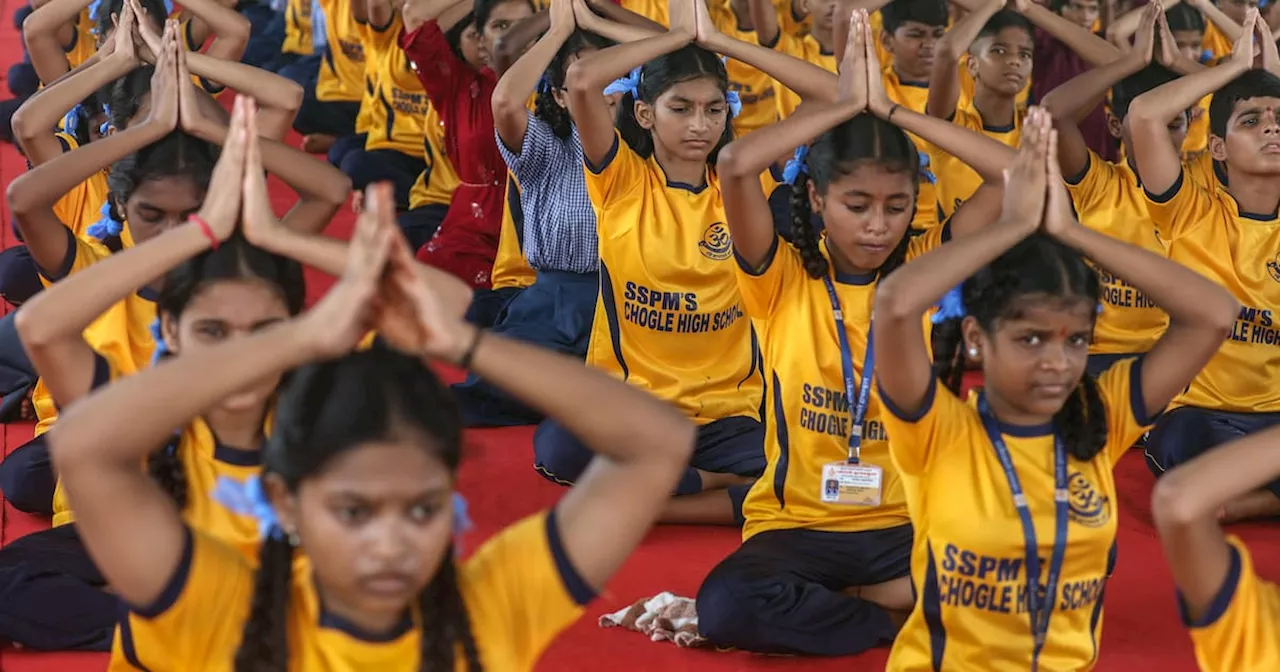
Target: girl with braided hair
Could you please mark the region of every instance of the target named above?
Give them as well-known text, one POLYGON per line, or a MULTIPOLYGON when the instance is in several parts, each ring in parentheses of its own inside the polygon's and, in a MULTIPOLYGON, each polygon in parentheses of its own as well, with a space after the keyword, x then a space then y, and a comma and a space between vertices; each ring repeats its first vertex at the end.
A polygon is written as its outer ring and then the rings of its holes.
MULTIPOLYGON (((449 299, 463 283, 452 276, 421 274, 396 226, 390 188, 371 187, 339 283, 308 313, 114 382, 69 409, 50 436, 51 452, 80 518, 77 523, 88 549, 129 609, 118 634, 112 669, 262 671, 530 670, 555 635, 570 625, 641 540, 666 502, 693 449, 695 427, 675 410, 624 383, 566 357, 479 330, 461 318, 466 304, 449 299), (473 370, 575 431, 600 455, 576 487, 551 510, 536 514, 500 532, 465 563, 456 562, 454 540, 465 511, 455 491, 463 428, 448 391, 427 364, 441 360, 473 370), (263 477, 218 492, 217 500, 244 507, 259 519, 264 540, 257 556, 248 558, 183 516, 161 489, 137 469, 137 460, 164 441, 170 431, 228 397, 289 372, 263 454, 263 477), (389 344, 351 353, 372 328, 389 344), (140 406, 154 410, 130 423, 118 422, 120 415, 140 406)), ((206 245, 199 231, 189 230, 172 244, 206 245)))
POLYGON ((893 105, 885 94, 866 13, 854 12, 840 69, 841 99, 833 104, 809 102, 767 133, 753 133, 725 147, 720 160, 726 212, 738 266, 737 282, 749 313, 762 330, 767 382, 765 450, 769 465, 742 502, 744 544, 711 572, 698 593, 699 630, 716 644, 765 652, 848 655, 891 641, 910 604, 909 561, 912 536, 902 485, 889 459, 881 407, 868 378, 873 367, 870 311, 877 285, 905 261, 996 219, 1000 190, 983 189, 942 227, 910 233, 921 170, 916 146, 888 117, 962 155, 998 155, 1007 148, 974 132, 893 105), (812 141, 805 168, 790 167, 799 177, 794 214, 795 243, 787 244, 776 231, 755 175, 783 151, 812 141), (860 494, 842 488, 841 480, 866 470, 878 481, 860 494), (821 240, 811 222, 816 212, 826 224, 821 240))
POLYGON ((1001 219, 974 235, 953 242, 912 261, 881 283, 875 304, 876 375, 890 438, 889 451, 904 487, 914 532, 912 575, 918 599, 890 654, 888 670, 982 669, 1000 672, 1038 668, 1088 670, 1097 659, 1104 591, 1115 560, 1117 490, 1112 470, 1124 453, 1222 345, 1240 307, 1226 290, 1164 257, 1086 229, 1075 219, 1057 162, 1057 138, 1048 114, 1034 107, 1029 111, 1017 157, 1007 173, 1001 219), (1169 312, 1171 326, 1147 354, 1117 363, 1096 379, 1086 373, 1089 346, 1099 306, 1099 279, 1084 258, 1125 278, 1169 312), (958 396, 960 352, 981 364, 986 386, 968 404, 958 396), (921 320, 941 298, 940 316, 956 327, 931 356, 921 320))

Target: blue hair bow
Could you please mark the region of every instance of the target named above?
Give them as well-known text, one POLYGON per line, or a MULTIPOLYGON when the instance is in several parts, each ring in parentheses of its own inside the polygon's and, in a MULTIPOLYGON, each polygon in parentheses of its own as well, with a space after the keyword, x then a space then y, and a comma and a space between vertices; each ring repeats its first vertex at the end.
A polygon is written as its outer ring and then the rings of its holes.
POLYGON ((938 324, 951 319, 965 317, 967 313, 963 304, 961 286, 957 285, 948 291, 940 300, 938 305, 938 309, 932 317, 931 320, 933 324, 938 324))
POLYGON ((538 82, 536 90, 540 93, 547 93, 552 91, 552 85, 551 80, 548 74, 544 72, 538 82))
POLYGON ((920 164, 920 178, 931 184, 936 184, 936 178, 931 169, 931 162, 929 154, 923 152, 919 152, 920 164))
POLYGON ((105 119, 99 128, 99 132, 100 136, 106 136, 111 125, 111 109, 109 104, 103 104, 103 112, 105 119))
POLYGON ((109 238, 119 236, 123 230, 123 223, 115 220, 111 214, 111 204, 109 198, 100 206, 100 219, 96 222, 88 227, 86 231, 92 237, 99 240, 105 240, 109 238))
POLYGON ((735 91, 727 91, 725 95, 725 100, 731 114, 731 118, 735 118, 740 114, 742 105, 739 93, 735 91))
POLYGON ((808 145, 802 145, 795 149, 792 159, 788 160, 784 168, 782 176, 784 182, 788 184, 795 184, 797 179, 802 172, 807 172, 807 164, 806 160, 809 149, 808 145))
POLYGON ((239 515, 252 516, 258 521, 259 533, 261 538, 269 537, 280 540, 284 534, 275 511, 267 498, 261 477, 255 475, 243 481, 227 476, 219 477, 212 494, 213 499, 230 511, 239 515))
POLYGON ((83 115, 84 107, 81 103, 71 109, 64 117, 62 121, 64 130, 73 137, 78 135, 79 128, 81 119, 83 115))
POLYGON ((641 66, 638 66, 625 76, 621 77, 604 88, 603 95, 622 94, 631 93, 633 96, 638 97, 638 88, 641 76, 641 66))
POLYGON ((155 343, 155 347, 151 362, 152 366, 158 363, 163 357, 171 353, 164 339, 161 327, 161 319, 157 316, 148 327, 155 343))

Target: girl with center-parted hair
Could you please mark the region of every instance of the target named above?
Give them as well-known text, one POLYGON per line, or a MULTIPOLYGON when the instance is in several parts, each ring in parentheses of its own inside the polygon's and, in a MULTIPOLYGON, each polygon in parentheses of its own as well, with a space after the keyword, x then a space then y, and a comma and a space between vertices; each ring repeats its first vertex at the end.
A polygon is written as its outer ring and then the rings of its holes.
MULTIPOLYGON (((196 664, 207 670, 530 670, 555 635, 572 623, 642 538, 659 513, 691 453, 695 429, 679 413, 638 390, 561 356, 481 331, 462 320, 456 278, 420 273, 395 227, 389 189, 370 192, 340 282, 308 313, 246 337, 177 358, 104 387, 67 410, 49 438, 54 459, 79 516, 77 526, 92 556, 127 607, 114 663, 118 669, 185 670, 196 664), (576 485, 555 507, 522 520, 499 533, 465 563, 455 561, 452 526, 460 507, 455 492, 462 427, 447 390, 427 365, 437 359, 473 370, 576 432, 600 455, 576 485), (182 424, 229 395, 291 370, 276 409, 274 432, 263 450, 263 477, 225 488, 217 499, 242 506, 260 519, 264 540, 255 559, 183 521, 178 508, 136 464, 182 424), (351 353, 371 328, 392 346, 351 353), (117 419, 136 407, 153 409, 126 424, 117 419)), ((189 244, 203 243, 200 231, 191 231, 189 244)))

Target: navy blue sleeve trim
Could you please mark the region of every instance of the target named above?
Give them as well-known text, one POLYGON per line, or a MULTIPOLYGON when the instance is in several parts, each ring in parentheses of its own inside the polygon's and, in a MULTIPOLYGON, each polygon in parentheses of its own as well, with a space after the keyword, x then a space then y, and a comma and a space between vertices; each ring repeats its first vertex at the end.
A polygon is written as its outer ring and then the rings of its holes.
POLYGON ((1154 194, 1144 186, 1143 188, 1145 193, 1150 200, 1156 203, 1166 203, 1172 199, 1180 190, 1184 181, 1184 173, 1180 171, 1178 178, 1175 181, 1166 191, 1159 194, 1154 194))
POLYGON ((379 26, 375 24, 370 21, 366 23, 372 30, 379 33, 383 33, 393 26, 395 22, 394 15, 385 25, 379 26))
POLYGON ((80 38, 78 26, 73 32, 72 39, 68 45, 64 45, 63 48, 64 52, 68 54, 73 51, 76 47, 80 38))
POLYGON ((152 603, 143 606, 129 605, 132 612, 141 618, 152 619, 160 616, 174 605, 181 595, 188 581, 193 560, 194 544, 193 534, 190 528, 183 525, 184 542, 183 551, 179 562, 161 593, 152 603))
POLYGON ((1076 186, 1080 184, 1087 175, 1091 167, 1092 161, 1092 154, 1087 154, 1086 158, 1086 162, 1083 168, 1076 174, 1068 177, 1064 177, 1064 179, 1069 185, 1076 186))
POLYGON ((69 143, 66 138, 59 134, 60 135, 55 135, 60 145, 62 153, 66 153, 72 151, 69 143))
POLYGON ((610 149, 602 160, 598 167, 594 165, 592 161, 584 157, 584 162, 587 168, 594 174, 600 174, 608 167, 615 158, 620 148, 619 145, 621 141, 619 136, 615 133, 613 143, 610 149))
POLYGON ((889 397, 884 392, 877 379, 876 385, 879 391, 881 404, 899 420, 910 423, 915 423, 928 414, 935 400, 938 382, 936 377, 931 375, 929 384, 920 408, 914 413, 908 413, 897 407, 889 397))
POLYGON ((952 229, 951 222, 952 218, 947 218, 942 227, 941 236, 941 240, 943 244, 950 242, 952 239, 952 229))
POLYGON ((1140 425, 1152 425, 1163 413, 1163 408, 1149 415, 1146 411, 1146 404, 1142 387, 1142 367, 1144 360, 1144 356, 1140 355, 1132 361, 1130 372, 1129 400, 1131 412, 1140 425))
POLYGON ((1212 625, 1223 616, 1233 600, 1239 582, 1242 569, 1242 563, 1238 549, 1230 545, 1230 563, 1228 572, 1218 592, 1211 602, 1207 610, 1197 619, 1190 618, 1185 600, 1179 590, 1178 599, 1180 615, 1184 626, 1190 628, 1204 628, 1212 625))
POLYGON ((36 264, 41 275, 51 282, 56 282, 61 280, 69 275, 74 265, 78 252, 77 242, 74 233, 64 225, 64 228, 67 240, 67 248, 62 261, 58 269, 52 273, 36 264))
POLYGON ((764 274, 771 266, 776 256, 779 244, 780 236, 775 233, 773 240, 764 258, 758 267, 752 267, 751 264, 740 255, 736 247, 734 249, 734 257, 740 269, 745 273, 751 276, 756 277, 764 274))
POLYGON ((94 372, 90 390, 95 390, 108 384, 111 380, 111 369, 108 360, 99 353, 95 351, 94 356, 94 372))
POLYGON ((585 606, 595 599, 597 595, 596 591, 581 577, 566 554, 558 528, 557 513, 554 508, 546 515, 546 531, 548 543, 557 570, 567 591, 578 605, 585 606))

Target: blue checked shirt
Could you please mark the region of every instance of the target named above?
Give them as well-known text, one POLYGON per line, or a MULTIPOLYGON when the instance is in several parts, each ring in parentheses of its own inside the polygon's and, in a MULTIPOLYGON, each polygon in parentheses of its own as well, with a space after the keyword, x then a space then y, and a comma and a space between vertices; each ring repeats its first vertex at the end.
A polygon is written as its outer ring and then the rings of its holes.
POLYGON ((596 214, 587 191, 584 172, 584 153, 576 127, 569 138, 558 138, 549 125, 529 111, 526 133, 519 154, 510 151, 499 136, 497 144, 504 160, 521 187, 521 205, 524 217, 523 251, 531 267, 540 270, 588 273, 597 271, 599 266, 596 214))

